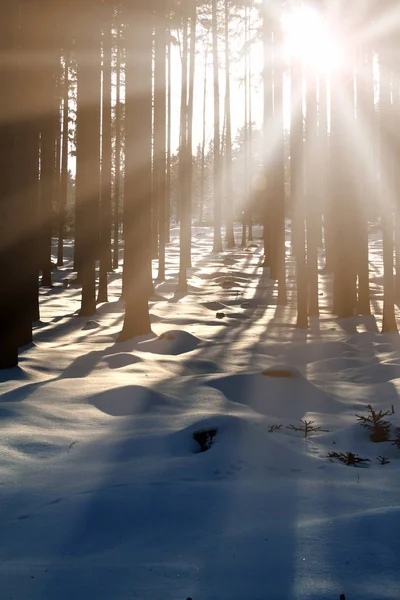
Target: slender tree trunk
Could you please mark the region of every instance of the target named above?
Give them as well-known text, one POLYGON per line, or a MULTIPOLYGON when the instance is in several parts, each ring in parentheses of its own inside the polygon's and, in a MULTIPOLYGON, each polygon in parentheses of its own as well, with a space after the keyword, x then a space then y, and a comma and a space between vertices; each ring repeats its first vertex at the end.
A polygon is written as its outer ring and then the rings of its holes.
POLYGON ((112 270, 111 249, 112 207, 112 154, 111 143, 112 134, 111 130, 112 110, 111 83, 112 39, 111 27, 112 23, 112 6, 104 5, 103 49, 102 92, 102 118, 101 181, 100 212, 100 244, 99 285, 97 302, 108 302, 108 272, 112 270))
POLYGON ((41 259, 40 264, 42 272, 42 278, 41 285, 45 287, 52 287, 51 268, 52 270, 51 257, 52 227, 53 197, 55 190, 54 156, 55 150, 55 142, 53 134, 53 126, 52 119, 47 118, 46 123, 42 129, 41 136, 41 157, 40 202, 41 224, 42 231, 41 236, 41 259))
POLYGON ((166 229, 165 225, 166 217, 166 47, 167 43, 166 34, 166 6, 162 5, 160 10, 156 12, 155 17, 156 21, 155 26, 155 62, 154 85, 154 168, 153 179, 154 193, 156 197, 156 203, 158 207, 158 219, 159 241, 158 257, 159 261, 158 280, 162 282, 165 278, 165 261, 166 229))
POLYGON ((205 158, 206 136, 206 114, 207 92, 207 87, 208 47, 206 43, 205 47, 204 62, 203 91, 203 97, 202 120, 202 132, 201 155, 201 167, 200 190, 199 222, 199 226, 203 224, 203 220, 205 199, 205 158))
POLYGON ((292 251, 296 259, 297 318, 297 328, 308 329, 308 309, 306 244, 305 221, 306 211, 303 184, 304 162, 303 127, 302 89, 303 83, 302 65, 294 64, 291 70, 291 116, 290 139, 290 154, 291 158, 290 169, 291 209, 292 243, 292 251))
MULTIPOLYGON (((232 167, 232 136, 231 113, 231 101, 230 80, 231 76, 230 69, 229 27, 229 1, 225 0, 224 6, 225 10, 225 77, 225 105, 226 127, 225 152, 225 182, 226 236, 227 248, 232 248, 235 246, 234 225, 234 221, 232 167)), ((203 123, 203 132, 205 129, 205 123, 203 123)))
POLYGON ((148 299, 151 288, 151 203, 152 151, 152 50, 153 16, 151 11, 138 10, 129 6, 126 10, 126 18, 129 24, 129 35, 130 43, 127 48, 126 69, 126 163, 130 168, 126 171, 124 202, 124 229, 125 247, 124 258, 125 288, 124 292, 125 304, 125 315, 123 328, 118 341, 124 341, 138 335, 149 333, 151 330, 148 299))
POLYGON ((274 127, 276 142, 271 162, 271 169, 269 195, 271 206, 271 266, 270 277, 278 281, 278 305, 284 305, 286 301, 285 243, 285 201, 284 178, 284 154, 283 131, 283 73, 282 42, 280 30, 280 24, 277 24, 274 31, 274 114, 274 127))
POLYGON ((62 151, 61 152, 61 169, 60 192, 58 219, 58 240, 57 267, 63 266, 64 258, 64 245, 65 227, 66 211, 68 192, 68 149, 69 127, 69 75, 70 55, 69 51, 66 51, 64 57, 63 99, 62 151))
POLYGON ((391 103, 390 74, 390 58, 383 55, 380 67, 381 76, 380 93, 380 149, 381 171, 381 184, 380 195, 383 249, 383 310, 382 333, 398 332, 395 311, 394 260, 394 209, 392 197, 395 182, 396 156, 394 151, 395 147, 393 132, 393 108, 391 103))
POLYGON ((218 27, 217 4, 217 0, 212 0, 212 35, 213 57, 213 74, 214 96, 214 172, 213 176, 214 180, 214 229, 213 252, 222 252, 221 224, 221 183, 220 160, 220 120, 219 97, 219 75, 218 52, 218 27))
POLYGON ((188 98, 187 113, 187 161, 186 188, 188 218, 190 229, 187 241, 188 249, 187 253, 188 267, 192 267, 191 254, 191 234, 192 212, 193 160, 193 153, 192 149, 193 143, 193 121, 194 99, 195 67, 196 45, 196 22, 197 18, 196 7, 196 0, 190 0, 189 8, 190 10, 190 41, 189 64, 188 98))
POLYGON ((310 316, 319 316, 318 277, 318 247, 320 239, 320 197, 318 192, 317 179, 317 170, 319 167, 316 160, 317 152, 317 93, 316 78, 315 74, 309 72, 306 80, 307 92, 306 143, 307 152, 306 169, 307 226, 307 265, 308 293, 309 303, 308 310, 310 316))
POLYGON ((253 220, 253 210, 252 206, 253 198, 253 189, 252 185, 253 171, 253 139, 252 116, 252 77, 251 44, 251 18, 252 0, 250 2, 248 17, 248 46, 247 59, 248 65, 247 69, 248 79, 248 146, 247 150, 248 154, 248 185, 249 195, 247 205, 248 240, 253 241, 253 228, 252 224, 253 220))
POLYGON ((270 242, 270 210, 268 188, 268 183, 270 168, 270 160, 271 144, 270 133, 272 129, 273 115, 273 87, 272 64, 272 39, 271 24, 270 5, 267 0, 263 0, 262 8, 263 26, 262 32, 263 34, 263 159, 264 189, 263 194, 264 198, 263 205, 263 232, 264 254, 264 267, 270 266, 270 257, 271 253, 270 242))
MULTIPOLYGON (((358 297, 357 312, 362 315, 370 315, 369 260, 368 219, 370 211, 371 202, 375 202, 376 198, 372 190, 376 189, 375 180, 375 168, 370 169, 366 174, 363 159, 359 156, 357 160, 357 181, 358 245, 357 253, 358 283, 358 297)), ((357 120, 358 140, 367 132, 369 138, 372 132, 375 138, 376 124, 376 117, 374 103, 374 86, 372 64, 368 56, 364 54, 364 68, 358 76, 357 81, 357 120)))
POLYGON ((179 212, 180 234, 180 256, 178 286, 178 290, 183 293, 187 291, 187 269, 190 263, 190 242, 191 234, 190 213, 188 203, 189 198, 187 196, 188 186, 187 182, 189 169, 188 164, 189 157, 188 138, 188 61, 188 38, 189 18, 188 9, 184 16, 182 43, 182 78, 181 97, 180 120, 180 142, 179 165, 179 212))
POLYGON ((114 196, 114 222, 113 245, 113 269, 117 269, 119 265, 119 225, 121 178, 121 96, 121 28, 119 20, 117 24, 116 73, 116 88, 115 127, 116 131, 115 136, 115 173, 114 196))
POLYGON ((331 176, 331 193, 332 211, 334 210, 335 241, 334 270, 333 313, 343 318, 353 316, 357 307, 357 290, 356 286, 357 266, 353 237, 357 219, 354 180, 354 162, 352 153, 354 129, 354 122, 349 107, 354 107, 354 79, 352 73, 331 83, 331 132, 330 136, 331 150, 330 162, 331 176))
POLYGON ((165 237, 166 243, 170 243, 170 231, 171 209, 171 134, 172 112, 172 74, 171 41, 171 32, 168 28, 168 64, 167 87, 167 155, 166 194, 166 203, 165 226, 165 237))
POLYGON ((95 16, 99 14, 99 8, 95 0, 86 3, 82 10, 77 42, 78 79, 77 84, 77 118, 76 195, 76 240, 78 248, 77 263, 79 279, 82 284, 82 298, 80 316, 88 316, 96 313, 96 279, 95 262, 99 252, 100 161, 101 66, 100 41, 100 32, 97 27, 95 16))
POLYGON ((248 60, 249 31, 248 27, 249 9, 246 4, 244 12, 244 43, 245 47, 244 62, 244 191, 242 217, 242 232, 241 247, 244 248, 247 243, 247 224, 249 219, 248 215, 249 211, 250 194, 249 177, 249 134, 248 111, 248 101, 249 97, 248 90, 248 69, 249 65, 248 60))

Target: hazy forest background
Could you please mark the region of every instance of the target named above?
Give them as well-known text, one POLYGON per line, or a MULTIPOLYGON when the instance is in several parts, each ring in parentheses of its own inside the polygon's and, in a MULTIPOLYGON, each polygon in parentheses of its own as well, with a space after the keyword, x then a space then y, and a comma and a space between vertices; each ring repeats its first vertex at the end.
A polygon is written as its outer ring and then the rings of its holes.
POLYGON ((119 265, 119 248, 123 247, 125 318, 121 339, 149 332, 148 299, 153 290, 150 261, 158 259, 158 282, 165 278, 165 253, 171 223, 180 223, 179 291, 186 290, 186 272, 191 263, 191 224, 213 224, 215 252, 252 241, 252 223, 264 225, 265 265, 278 286, 279 304, 287 303, 284 236, 285 218, 291 222, 290 252, 296 260, 298 327, 307 328, 308 316, 318 316, 318 275, 322 250, 325 270, 334 278, 333 313, 342 317, 371 312, 368 260, 368 232, 372 222, 382 229, 384 270, 383 331, 396 331, 395 305, 400 293, 397 153, 399 97, 395 8, 393 3, 355 1, 343 8, 341 2, 223 2, 119 2, 87 0, 81 3, 36 1, 5 3, 1 10, 1 151, 1 269, 7 276, 7 292, 0 295, 4 313, 0 363, 3 369, 17 364, 18 349, 32 341, 32 323, 39 321, 38 286, 51 287, 54 269, 63 266, 63 238, 74 237, 74 270, 82 287, 81 315, 94 315, 97 303, 107 301, 107 275, 119 265), (52 237, 58 237, 57 265, 51 261, 52 237), (241 239, 233 239, 233 223, 242 222, 241 239))

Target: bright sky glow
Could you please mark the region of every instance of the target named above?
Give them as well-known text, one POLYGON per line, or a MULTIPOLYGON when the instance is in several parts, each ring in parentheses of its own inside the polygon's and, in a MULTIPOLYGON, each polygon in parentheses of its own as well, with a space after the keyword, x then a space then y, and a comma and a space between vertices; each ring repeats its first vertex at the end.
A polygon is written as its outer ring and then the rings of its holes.
POLYGON ((286 52, 290 60, 297 60, 302 62, 307 66, 312 68, 320 72, 327 72, 341 67, 344 61, 344 54, 340 39, 334 36, 318 12, 310 7, 303 7, 291 11, 283 16, 283 26, 285 34, 285 40, 286 52))

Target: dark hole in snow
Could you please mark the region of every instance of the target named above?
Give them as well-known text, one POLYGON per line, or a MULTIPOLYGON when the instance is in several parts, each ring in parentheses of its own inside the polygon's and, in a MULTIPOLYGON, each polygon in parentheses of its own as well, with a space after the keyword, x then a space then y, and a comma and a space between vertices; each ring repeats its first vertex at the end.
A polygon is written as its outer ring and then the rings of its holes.
POLYGON ((221 319, 225 317, 226 316, 225 313, 221 312, 217 312, 216 314, 216 318, 221 319))
POLYGON ((218 429, 212 429, 199 431, 193 433, 193 437, 200 447, 200 452, 204 452, 210 449, 212 445, 214 437, 217 433, 218 429))
POLYGON ((264 371, 261 373, 265 376, 277 378, 294 378, 297 376, 296 372, 292 371, 288 369, 272 369, 264 371))

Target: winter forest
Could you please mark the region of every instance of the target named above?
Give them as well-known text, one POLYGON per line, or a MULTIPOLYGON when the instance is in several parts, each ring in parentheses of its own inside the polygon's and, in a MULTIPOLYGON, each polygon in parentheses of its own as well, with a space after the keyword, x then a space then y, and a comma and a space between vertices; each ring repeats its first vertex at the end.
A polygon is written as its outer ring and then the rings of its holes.
POLYGON ((400 525, 400 341, 397 322, 400 315, 400 74, 399 59, 400 7, 391 0, 14 0, 0 4, 0 396, 0 588, 3 598, 126 600, 392 600, 400 596, 398 529, 400 525))

